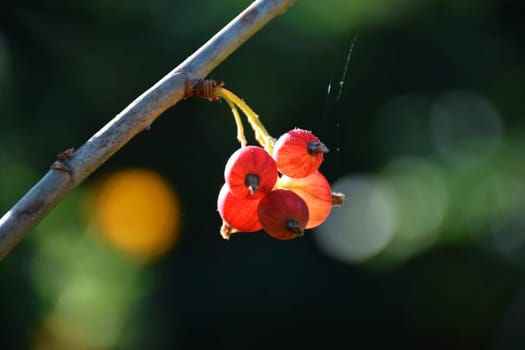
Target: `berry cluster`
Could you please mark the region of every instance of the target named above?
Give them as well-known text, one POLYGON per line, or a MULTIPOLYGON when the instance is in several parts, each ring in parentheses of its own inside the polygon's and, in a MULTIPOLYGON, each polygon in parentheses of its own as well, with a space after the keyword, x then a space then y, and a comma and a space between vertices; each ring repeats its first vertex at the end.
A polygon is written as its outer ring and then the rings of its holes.
POLYGON ((318 170, 328 149, 320 140, 309 131, 298 129, 291 130, 283 135, 277 140, 270 136, 254 111, 241 99, 223 87, 224 83, 211 80, 198 80, 191 83, 185 97, 194 96, 202 97, 212 101, 222 98, 232 110, 237 130, 237 138, 242 147, 231 155, 226 165, 224 175, 225 182, 220 191, 217 202, 218 211, 222 219, 221 235, 227 240, 235 232, 253 232, 263 229, 272 237, 283 240, 293 239, 304 234, 304 230, 318 226, 328 217, 332 206, 341 206, 346 196, 339 193, 332 193, 329 182, 318 170), (238 108, 242 110, 254 132, 256 141, 262 146, 248 146, 238 108))
POLYGON ((226 240, 233 232, 254 232, 263 229, 272 237, 283 240, 292 239, 303 235, 305 229, 309 229, 320 225, 329 215, 332 205, 332 193, 329 183, 318 169, 328 148, 308 130, 294 129, 281 136, 275 143, 271 154, 261 147, 255 146, 242 147, 233 153, 227 162, 224 175, 225 182, 220 191, 217 204, 219 213, 223 221, 221 233, 226 240))

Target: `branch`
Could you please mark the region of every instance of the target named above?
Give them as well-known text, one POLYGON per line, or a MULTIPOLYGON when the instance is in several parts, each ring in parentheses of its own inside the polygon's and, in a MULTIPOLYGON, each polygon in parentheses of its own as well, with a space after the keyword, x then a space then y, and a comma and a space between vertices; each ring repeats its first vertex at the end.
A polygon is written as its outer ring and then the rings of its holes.
POLYGON ((293 0, 257 0, 183 62, 136 99, 100 130, 75 152, 67 151, 60 155, 49 171, 0 219, 0 260, 4 258, 17 243, 41 220, 57 205, 64 196, 75 188, 95 170, 136 135, 149 127, 159 115, 182 99, 193 80, 202 79, 273 18, 285 12, 288 7, 292 5, 293 0))

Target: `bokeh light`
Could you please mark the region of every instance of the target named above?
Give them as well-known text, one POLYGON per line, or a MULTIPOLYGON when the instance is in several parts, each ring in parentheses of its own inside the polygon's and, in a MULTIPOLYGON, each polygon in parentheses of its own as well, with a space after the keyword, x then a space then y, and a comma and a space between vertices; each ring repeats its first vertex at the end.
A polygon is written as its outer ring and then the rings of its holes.
POLYGON ((32 348, 37 350, 52 349, 106 349, 124 346, 123 338, 133 338, 126 326, 130 316, 138 308, 140 299, 152 287, 142 276, 142 265, 133 264, 129 259, 123 259, 113 251, 89 234, 75 235, 74 231, 62 230, 35 241, 35 252, 32 262, 32 280, 41 298, 49 303, 32 336, 32 348))
POLYGON ((49 315, 42 323, 42 325, 34 336, 32 350, 63 350, 75 348, 76 349, 85 350, 94 348, 91 344, 90 338, 85 329, 81 328, 75 323, 70 320, 64 319, 54 315, 49 315))
POLYGON ((514 259, 523 247, 522 231, 525 226, 523 211, 525 204, 525 166, 517 160, 522 156, 519 145, 500 145, 476 164, 446 163, 432 157, 398 157, 389 162, 376 177, 344 177, 333 184, 333 190, 344 192, 349 198, 341 208, 335 208, 325 223, 318 228, 320 234, 314 236, 326 253, 346 262, 369 262, 371 266, 382 268, 393 268, 435 245, 477 239, 490 235, 494 238, 488 243, 493 249, 514 259))
POLYGON ((490 101, 479 94, 471 91, 451 91, 440 96, 435 100, 430 112, 431 116, 432 140, 439 155, 448 162, 465 165, 476 164, 485 160, 497 147, 503 136, 503 123, 499 113, 490 101))
POLYGON ((86 207, 88 216, 95 225, 95 229, 113 246, 140 259, 150 260, 159 257, 170 249, 176 241, 180 231, 181 219, 180 204, 177 194, 163 177, 153 171, 145 169, 130 169, 117 172, 109 176, 93 189, 86 207))
POLYGON ((435 241, 438 230, 448 209, 449 194, 446 181, 439 166, 428 160, 420 158, 399 158, 389 163, 383 171, 381 178, 387 191, 390 202, 395 211, 397 225, 394 236, 384 253, 383 259, 391 264, 403 260, 428 247, 435 241))
POLYGON ((314 236, 319 245, 328 255, 346 262, 358 262, 366 260, 381 251, 392 237, 396 225, 394 209, 389 202, 386 192, 379 182, 371 176, 349 176, 341 179, 331 186, 333 191, 345 193, 348 199, 342 207, 332 210, 327 220, 317 228, 314 236))

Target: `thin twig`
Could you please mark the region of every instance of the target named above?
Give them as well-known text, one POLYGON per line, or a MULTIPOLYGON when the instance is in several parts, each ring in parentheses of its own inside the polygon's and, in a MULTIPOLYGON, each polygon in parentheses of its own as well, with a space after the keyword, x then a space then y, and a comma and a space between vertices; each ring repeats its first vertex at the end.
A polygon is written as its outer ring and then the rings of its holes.
POLYGON ((159 115, 182 99, 192 81, 203 78, 208 74, 254 34, 276 16, 282 14, 295 1, 291 0, 257 0, 183 62, 136 99, 78 149, 73 152, 69 151, 59 155, 49 171, 0 219, 0 259, 4 258, 17 243, 40 221, 55 207, 64 196, 76 187, 95 170, 137 134, 148 128, 159 115))

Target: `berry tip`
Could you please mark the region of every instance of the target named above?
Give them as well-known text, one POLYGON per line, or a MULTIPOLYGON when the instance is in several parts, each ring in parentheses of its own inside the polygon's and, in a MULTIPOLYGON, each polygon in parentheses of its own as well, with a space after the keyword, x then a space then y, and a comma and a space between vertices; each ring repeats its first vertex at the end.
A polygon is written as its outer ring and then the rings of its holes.
POLYGON ((259 181, 259 176, 254 174, 247 174, 245 180, 245 184, 248 188, 250 192, 251 196, 252 194, 253 196, 258 189, 259 181))
POLYGON ((286 228, 290 233, 294 233, 298 235, 299 236, 303 236, 304 234, 304 230, 300 225, 298 221, 294 219, 291 219, 286 222, 286 228))
POLYGON ((223 239, 228 240, 230 239, 231 234, 233 234, 239 232, 238 230, 232 227, 225 222, 223 220, 223 222, 220 229, 220 233, 223 239))
POLYGON ((345 200, 346 200, 346 196, 342 193, 332 192, 332 206, 338 207, 342 206, 345 200))
POLYGON ((321 142, 316 142, 312 141, 310 142, 309 142, 307 147, 308 151, 309 154, 314 155, 328 153, 329 151, 329 149, 321 142))

